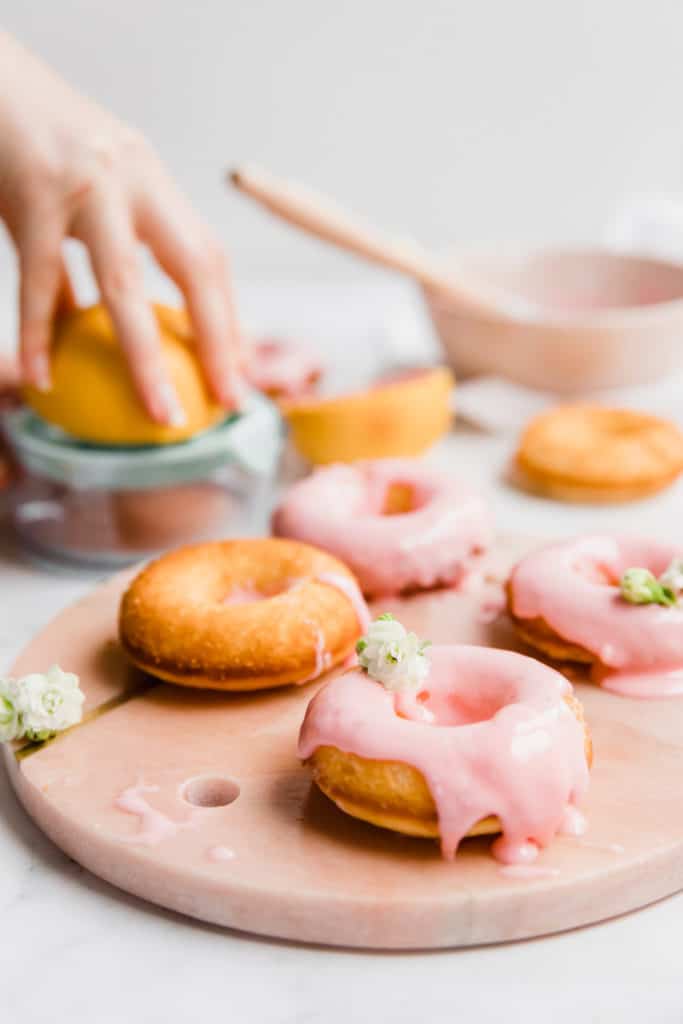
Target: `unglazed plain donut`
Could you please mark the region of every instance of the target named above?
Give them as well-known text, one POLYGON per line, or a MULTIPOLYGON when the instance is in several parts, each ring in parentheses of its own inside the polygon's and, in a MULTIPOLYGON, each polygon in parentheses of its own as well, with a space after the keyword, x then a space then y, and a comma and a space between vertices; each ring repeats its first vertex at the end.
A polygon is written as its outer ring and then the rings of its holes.
POLYGON ((397 714, 392 694, 361 670, 352 670, 326 684, 309 704, 299 737, 299 756, 311 766, 316 785, 346 813, 379 826, 410 835, 440 837, 444 855, 451 859, 465 836, 504 833, 494 845, 494 855, 509 863, 529 861, 566 826, 587 787, 592 749, 582 709, 565 677, 537 661, 512 652, 469 646, 436 645, 430 649, 431 668, 420 700, 436 719, 431 723, 406 719, 397 714))
POLYGON ((366 595, 378 596, 457 583, 465 573, 474 556, 484 550, 492 539, 492 520, 484 501, 459 483, 413 459, 388 459, 322 467, 293 486, 273 515, 273 533, 306 541, 333 553, 352 569, 366 595))
POLYGON ((612 691, 633 697, 668 696, 683 693, 683 606, 663 607, 656 604, 637 605, 627 602, 621 595, 619 582, 626 569, 642 567, 659 577, 682 551, 674 545, 635 538, 595 535, 581 537, 547 546, 524 557, 513 570, 507 586, 508 612, 519 634, 525 642, 560 666, 569 662, 589 666, 591 678, 612 691))
POLYGON ((253 690, 307 682, 346 659, 353 652, 354 643, 368 622, 367 610, 354 577, 347 568, 329 554, 298 542, 265 538, 213 542, 183 547, 152 562, 136 577, 124 595, 120 607, 120 638, 123 648, 135 665, 152 675, 177 684, 223 690, 253 690))
POLYGON ((660 418, 631 410, 615 409, 599 406, 575 405, 556 408, 537 417, 528 424, 521 438, 515 461, 515 471, 518 482, 528 489, 560 500, 582 502, 621 502, 645 497, 667 487, 683 471, 683 435, 675 424, 660 418))

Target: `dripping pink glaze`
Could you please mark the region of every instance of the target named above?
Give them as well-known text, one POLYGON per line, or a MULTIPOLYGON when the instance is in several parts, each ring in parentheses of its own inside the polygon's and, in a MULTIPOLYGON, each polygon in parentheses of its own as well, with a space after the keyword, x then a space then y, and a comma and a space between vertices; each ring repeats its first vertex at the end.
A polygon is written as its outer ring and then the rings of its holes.
POLYGON ((345 575, 333 573, 319 573, 315 578, 320 582, 336 588, 348 598, 354 609, 362 632, 366 632, 371 622, 370 613, 364 598, 355 580, 345 575))
POLYGON ((265 338, 252 343, 247 349, 245 375, 252 386, 264 392, 291 399, 298 398, 310 393, 312 386, 322 374, 322 365, 315 355, 300 343, 289 340, 265 338))
POLYGON ((573 805, 568 805, 565 810, 560 831, 562 835, 577 837, 584 835, 587 829, 587 822, 585 817, 578 808, 573 805))
MULTIPOLYGON (((349 600, 357 617, 361 632, 367 631, 371 621, 369 609, 357 584, 351 577, 335 573, 322 573, 312 578, 321 583, 335 588, 349 600)), ((310 577, 286 579, 281 590, 275 593, 265 593, 250 584, 233 587, 224 599, 224 603, 229 604, 252 603, 273 598, 294 590, 306 582, 310 577)), ((311 675, 300 682, 305 683, 317 678, 330 666, 332 657, 325 647, 325 639, 323 631, 307 618, 304 622, 314 631, 315 643, 315 663, 311 675)), ((355 652, 350 652, 342 667, 347 668, 357 663, 355 652)))
POLYGON ((132 836, 119 837, 119 841, 147 845, 154 845, 175 835, 182 830, 191 826, 193 822, 191 818, 183 822, 176 822, 150 805, 144 794, 159 791, 159 786, 139 784, 130 787, 123 791, 114 801, 114 806, 125 813, 136 816, 139 820, 139 828, 137 833, 132 836))
POLYGON ((647 568, 658 577, 681 552, 680 547, 648 540, 595 535, 583 537, 544 548, 525 557, 513 571, 510 582, 513 612, 521 619, 542 618, 560 637, 585 648, 600 661, 594 670, 595 681, 616 694, 640 698, 674 696, 683 694, 683 607, 654 605, 633 605, 621 598, 618 583, 625 570, 632 567, 647 568))
POLYGON ((512 652, 469 646, 436 645, 430 649, 431 668, 421 699, 434 716, 434 724, 405 719, 395 713, 394 695, 359 670, 353 670, 325 685, 310 703, 299 736, 299 756, 305 760, 320 746, 329 746, 370 759, 396 761, 412 765, 424 776, 437 808, 444 857, 452 858, 459 844, 474 824, 490 815, 498 815, 504 832, 493 848, 494 855, 507 862, 526 862, 562 828, 566 806, 580 800, 588 786, 583 729, 562 698, 572 692, 566 678, 535 660, 512 652))
POLYGON ((315 665, 310 675, 300 682, 305 683, 311 681, 319 677, 330 665, 331 661, 331 657, 330 653, 326 651, 324 632, 315 623, 307 619, 306 624, 313 630, 315 639, 315 665))
POLYGON ((353 570, 366 594, 383 595, 398 593, 403 590, 457 584, 464 578, 474 554, 486 548, 492 540, 492 521, 484 501, 460 484, 416 460, 406 459, 386 459, 323 467, 293 486, 273 515, 274 534, 308 542, 335 554, 353 570), (404 485, 412 490, 414 508, 405 513, 390 515, 382 514, 390 485, 404 485))

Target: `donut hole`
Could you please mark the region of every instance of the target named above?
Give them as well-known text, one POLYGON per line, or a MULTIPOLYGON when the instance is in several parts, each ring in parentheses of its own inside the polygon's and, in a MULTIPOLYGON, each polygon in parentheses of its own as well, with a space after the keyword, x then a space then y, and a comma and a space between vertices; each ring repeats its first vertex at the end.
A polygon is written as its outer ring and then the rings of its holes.
POLYGON ((472 689, 442 692, 433 692, 426 691, 419 695, 418 699, 434 716, 434 725, 448 727, 470 725, 490 720, 504 707, 515 699, 506 687, 496 687, 489 691, 473 686, 472 689))
POLYGON ((574 570, 583 578, 591 582, 607 586, 618 586, 620 579, 613 567, 593 559, 585 558, 581 558, 574 563, 574 570))
POLYGON ((389 484, 385 492, 381 513, 384 516, 388 516, 405 514, 415 510, 418 506, 415 491, 411 485, 397 482, 389 484))
POLYGON ((284 580, 276 584, 256 586, 253 582, 249 581, 243 584, 234 584, 222 598, 222 604, 248 604, 270 599, 284 593, 291 588, 292 584, 290 580, 284 580))
POLYGON ((181 796, 186 802, 195 807, 206 808, 224 807, 234 802, 240 794, 240 788, 237 782, 231 779, 220 777, 199 777, 190 780, 182 786, 181 796))

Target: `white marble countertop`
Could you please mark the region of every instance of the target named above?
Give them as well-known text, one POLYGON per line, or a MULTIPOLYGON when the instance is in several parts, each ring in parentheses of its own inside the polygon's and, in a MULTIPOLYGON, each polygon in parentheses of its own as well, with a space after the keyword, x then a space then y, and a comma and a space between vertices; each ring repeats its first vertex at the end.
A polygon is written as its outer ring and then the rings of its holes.
MULTIPOLYGON (((334 1024, 353 1020, 450 1022, 467 1014, 480 1024, 502 1021, 510 1013, 526 1022, 622 1022, 648 1020, 680 1022, 683 1017, 682 949, 683 945, 683 895, 616 920, 557 936, 496 947, 429 953, 382 954, 313 948, 224 931, 171 914, 116 891, 71 862, 33 826, 15 800, 4 774, 0 772, 0 919, 2 923, 0 1021, 15 1024, 76 1022, 162 1024, 215 1018, 249 1024, 334 1024)), ((670 535, 680 530, 681 486, 654 500, 614 509, 573 508, 523 496, 503 482, 511 442, 459 429, 432 456, 453 471, 477 483, 492 497, 500 530, 551 535, 605 527, 670 535)), ((0 537, 0 578, 3 600, 0 621, 0 660, 4 669, 29 637, 59 609, 94 585, 92 579, 56 576, 30 564, 14 545, 5 526, 0 537)))

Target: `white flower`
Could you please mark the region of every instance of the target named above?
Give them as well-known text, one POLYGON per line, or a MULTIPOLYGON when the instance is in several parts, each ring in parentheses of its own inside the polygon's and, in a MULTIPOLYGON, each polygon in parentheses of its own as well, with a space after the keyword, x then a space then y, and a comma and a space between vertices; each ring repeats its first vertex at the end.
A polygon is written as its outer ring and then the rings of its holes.
POLYGON ((416 634, 406 631, 403 625, 387 612, 374 621, 370 626, 366 635, 359 640, 356 648, 361 666, 366 669, 368 675, 391 691, 398 692, 418 692, 429 672, 429 661, 424 649, 429 645, 420 641, 416 634))
POLYGON ((620 581, 620 588, 622 597, 631 604, 653 604, 670 605, 675 604, 675 595, 672 590, 662 583, 648 569, 637 567, 626 569, 620 581))
POLYGON ((80 689, 78 677, 71 673, 64 672, 57 666, 52 666, 46 674, 34 673, 11 682, 11 697, 19 717, 21 732, 28 740, 40 741, 48 738, 57 732, 68 728, 81 720, 84 695, 80 689))
POLYGON ((664 586, 668 588, 676 594, 683 592, 683 558, 678 557, 672 560, 665 572, 660 575, 659 582, 664 586))
POLYGON ((18 737, 22 731, 19 720, 19 715, 14 702, 13 681, 7 678, 0 678, 0 743, 10 742, 18 737))

